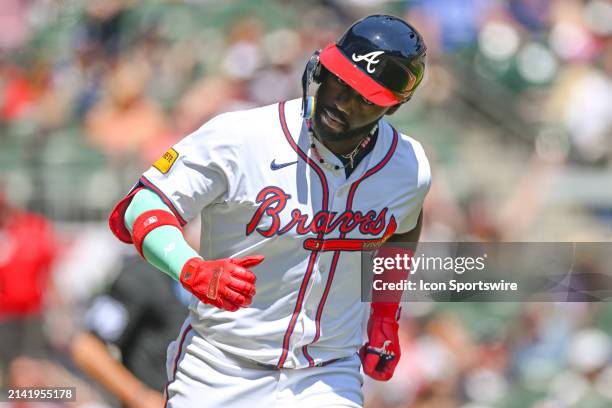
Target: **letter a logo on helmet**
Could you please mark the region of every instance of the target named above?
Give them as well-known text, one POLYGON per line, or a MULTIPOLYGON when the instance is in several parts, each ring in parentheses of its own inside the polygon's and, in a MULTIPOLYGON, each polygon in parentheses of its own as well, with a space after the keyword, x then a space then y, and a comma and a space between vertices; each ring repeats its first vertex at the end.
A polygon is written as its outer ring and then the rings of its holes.
POLYGON ((375 58, 385 52, 383 51, 374 51, 363 55, 357 55, 353 52, 352 59, 353 61, 358 62, 365 60, 367 63, 366 71, 370 73, 374 73, 376 68, 369 65, 377 65, 381 60, 375 58))
MULTIPOLYGON (((423 38, 416 29, 400 18, 388 15, 371 15, 353 24, 336 43, 330 44, 313 57, 314 61, 307 65, 304 78, 308 78, 307 73, 315 71, 319 63, 336 76, 340 78, 370 102, 380 106, 392 106, 407 101, 412 95, 424 76, 426 47, 423 38)), ((303 85, 308 83, 303 80, 303 85)))

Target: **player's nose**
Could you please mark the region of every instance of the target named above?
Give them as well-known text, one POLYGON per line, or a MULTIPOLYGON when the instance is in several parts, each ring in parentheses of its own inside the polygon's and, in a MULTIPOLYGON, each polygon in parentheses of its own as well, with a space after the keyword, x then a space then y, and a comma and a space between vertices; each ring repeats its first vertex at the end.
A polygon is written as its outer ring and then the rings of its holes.
POLYGON ((336 109, 344 115, 346 120, 350 117, 353 110, 355 106, 359 101, 360 95, 350 87, 346 86, 339 94, 334 103, 336 109))

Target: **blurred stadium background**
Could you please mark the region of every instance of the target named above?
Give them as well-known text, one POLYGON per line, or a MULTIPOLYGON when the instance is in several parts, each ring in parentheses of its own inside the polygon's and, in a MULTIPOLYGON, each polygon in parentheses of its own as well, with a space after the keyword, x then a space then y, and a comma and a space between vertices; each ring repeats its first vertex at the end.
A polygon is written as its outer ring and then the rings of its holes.
MULTIPOLYGON (((44 215, 53 225, 48 262, 31 278, 33 307, 26 311, 12 311, 0 301, 0 330, 11 328, 2 322, 39 315, 47 346, 43 355, 0 364, 3 384, 66 384, 64 377, 79 383, 81 406, 117 406, 115 402, 75 368, 65 350, 72 334, 83 325, 83 311, 90 299, 113 281, 125 250, 112 238, 105 225, 109 210, 141 173, 172 144, 217 113, 299 97, 301 72, 311 52, 334 40, 353 20, 378 11, 403 16, 423 32, 429 48, 427 79, 415 98, 389 120, 425 145, 434 171, 434 182, 426 204, 425 241, 482 240, 517 241, 611 241, 612 230, 612 4, 604 0, 423 0, 419 1, 337 0, 298 2, 266 0, 239 1, 3 0, 0 13, 0 183, 6 215, 8 205, 44 215)), ((612 307, 606 303, 526 304, 465 304, 419 304, 407 306, 402 325, 403 358, 393 380, 385 384, 366 381, 366 407, 480 407, 612 407, 612 307)), ((18 279, 13 250, 0 221, 0 279, 18 279)), ((605 273, 610 266, 586 263, 578 267, 605 273)), ((42 241, 36 232, 26 239, 42 241)))

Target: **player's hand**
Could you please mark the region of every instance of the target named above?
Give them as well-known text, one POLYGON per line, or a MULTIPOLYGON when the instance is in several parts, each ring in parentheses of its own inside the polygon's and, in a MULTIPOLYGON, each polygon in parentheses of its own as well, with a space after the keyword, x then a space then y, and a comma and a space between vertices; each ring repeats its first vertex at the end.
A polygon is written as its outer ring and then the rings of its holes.
POLYGON ((256 292, 255 288, 256 276, 249 268, 256 266, 264 260, 264 256, 255 255, 242 258, 230 258, 206 261, 198 258, 193 258, 186 262, 182 270, 180 280, 185 288, 203 302, 230 311, 235 311, 242 307, 249 307, 256 292))
POLYGON ((381 313, 373 309, 368 324, 368 341, 359 351, 359 355, 362 362, 364 372, 373 379, 381 381, 387 381, 392 377, 401 355, 398 336, 398 331, 399 325, 394 316, 386 313, 381 313))

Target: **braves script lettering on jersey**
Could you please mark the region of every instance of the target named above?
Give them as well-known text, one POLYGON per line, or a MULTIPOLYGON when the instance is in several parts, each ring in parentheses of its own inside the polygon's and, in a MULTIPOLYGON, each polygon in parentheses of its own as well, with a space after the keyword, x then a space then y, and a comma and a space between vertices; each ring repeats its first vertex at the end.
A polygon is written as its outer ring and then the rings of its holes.
MULTIPOLYGON (((430 180, 429 166, 421 145, 413 139, 399 133, 383 120, 379 121, 379 134, 374 148, 347 179, 343 170, 328 170, 314 162, 310 151, 308 131, 300 111, 300 99, 255 109, 221 114, 172 147, 179 156, 165 172, 153 167, 144 173, 140 182, 161 195, 183 223, 201 213, 202 221, 201 254, 204 259, 265 255, 265 261, 252 269, 257 277, 257 293, 250 307, 228 312, 202 303, 193 297, 190 305, 192 329, 222 352, 262 364, 286 368, 312 367, 333 360, 354 355, 363 343, 368 306, 360 301, 360 251, 379 244, 390 235, 409 231, 415 227, 430 180), (271 166, 271 163, 293 163, 287 166, 271 166)), ((316 147, 327 162, 343 164, 319 142, 316 147)))

